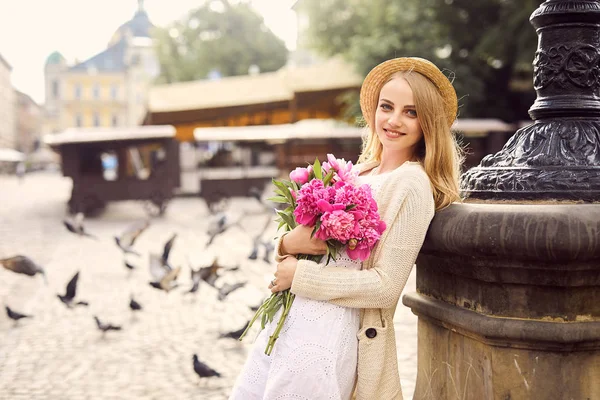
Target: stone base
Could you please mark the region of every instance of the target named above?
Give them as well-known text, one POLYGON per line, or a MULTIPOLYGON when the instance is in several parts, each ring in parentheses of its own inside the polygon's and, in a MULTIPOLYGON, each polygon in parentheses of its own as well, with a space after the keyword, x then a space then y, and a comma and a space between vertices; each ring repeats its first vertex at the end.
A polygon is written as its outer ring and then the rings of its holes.
POLYGON ((462 334, 445 324, 419 315, 418 332, 418 372, 414 400, 441 400, 445 399, 476 400, 585 400, 600 399, 600 350, 572 353, 566 352, 538 351, 492 346, 462 334))
POLYGON ((512 205, 504 204, 456 204, 436 214, 417 260, 417 292, 405 295, 402 302, 419 317, 418 374, 414 399, 459 400, 469 399, 480 400, 585 400, 600 399, 600 204, 571 205, 567 204, 512 205))

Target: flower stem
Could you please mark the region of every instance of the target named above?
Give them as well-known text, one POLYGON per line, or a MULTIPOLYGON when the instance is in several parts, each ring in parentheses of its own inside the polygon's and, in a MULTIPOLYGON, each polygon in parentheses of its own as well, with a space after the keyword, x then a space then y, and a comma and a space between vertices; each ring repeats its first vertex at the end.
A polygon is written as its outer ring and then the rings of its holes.
POLYGON ((267 300, 263 302, 263 304, 259 307, 254 316, 249 323, 247 327, 238 340, 241 341, 246 334, 252 326, 255 321, 263 314, 273 298, 277 294, 272 294, 267 300))
POLYGON ((292 305, 295 298, 295 295, 288 290, 284 291, 285 300, 284 298, 283 310, 282 314, 273 333, 269 338, 268 344, 265 350, 265 354, 270 356, 273 349, 275 343, 279 336, 281 330, 288 315, 292 305))

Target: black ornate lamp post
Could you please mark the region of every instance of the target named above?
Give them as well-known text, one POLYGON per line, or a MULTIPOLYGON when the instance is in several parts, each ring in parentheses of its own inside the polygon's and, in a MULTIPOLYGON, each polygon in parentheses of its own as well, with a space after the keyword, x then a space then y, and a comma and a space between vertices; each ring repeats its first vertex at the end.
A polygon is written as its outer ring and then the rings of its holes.
POLYGON ((463 190, 470 198, 514 200, 568 199, 590 201, 600 201, 600 33, 600 2, 591 0, 547 0, 532 14, 531 21, 539 34, 539 43, 534 62, 534 87, 537 93, 537 99, 529 111, 534 123, 519 130, 501 151, 496 154, 485 157, 479 166, 466 172, 463 177, 463 190))
POLYGON ((600 399, 600 203, 600 166, 600 0, 547 0, 532 14, 531 21, 540 36, 534 63, 534 84, 538 97, 529 112, 535 123, 519 130, 499 153, 484 158, 480 165, 463 174, 462 186, 467 198, 466 203, 453 205, 435 216, 417 263, 417 292, 404 296, 403 301, 419 318, 418 375, 414 399, 531 399, 600 399))

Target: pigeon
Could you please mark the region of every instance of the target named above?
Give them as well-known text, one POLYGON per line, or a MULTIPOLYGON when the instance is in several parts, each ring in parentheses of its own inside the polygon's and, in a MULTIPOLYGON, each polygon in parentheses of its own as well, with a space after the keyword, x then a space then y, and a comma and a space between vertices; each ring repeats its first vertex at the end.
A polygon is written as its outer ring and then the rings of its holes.
POLYGON ((179 286, 175 281, 181 271, 181 267, 177 267, 168 272, 165 271, 164 275, 158 279, 154 281, 148 283, 153 287, 162 290, 168 293, 170 291, 179 286))
POLYGON ((197 354, 193 354, 193 367, 195 372, 198 376, 202 378, 207 377, 211 377, 215 376, 217 377, 221 377, 220 373, 211 368, 207 365, 199 360, 197 354))
POLYGON ((150 226, 150 222, 146 219, 145 221, 134 224, 119 236, 115 236, 115 241, 118 247, 126 254, 128 253, 140 256, 140 254, 132 249, 132 247, 139 236, 150 226))
POLYGON ((16 273, 23 274, 30 276, 34 276, 39 272, 42 276, 47 285, 47 277, 44 268, 38 265, 29 258, 20 254, 15 256, 3 259, 0 259, 0 264, 6 269, 16 273))
POLYGON ((258 248, 255 244, 252 251, 248 257, 249 260, 256 260, 258 257, 258 248))
POLYGON ((67 229, 69 231, 80 236, 84 236, 92 238, 97 240, 97 237, 88 233, 85 229, 83 225, 84 214, 80 212, 81 213, 77 213, 75 217, 71 219, 63 220, 63 223, 67 229))
POLYGON ((201 279, 211 286, 215 287, 216 280, 219 276, 218 271, 224 267, 219 265, 216 257, 210 266, 200 268, 198 271, 201 279))
POLYGON ((172 268, 168 261, 169 256, 175 239, 178 234, 174 234, 165 244, 161 255, 150 254, 150 262, 149 266, 151 275, 154 277, 155 281, 159 281, 164 275, 166 273, 170 272, 172 268))
POLYGON ((161 257, 163 264, 168 265, 168 258, 176 237, 178 237, 176 233, 172 235, 172 236, 165 244, 163 250, 162 256, 161 257))
POLYGON ((263 259, 264 262, 269 264, 272 263, 273 259, 273 251, 275 247, 272 242, 268 241, 267 242, 263 242, 263 245, 265 249, 265 251, 263 259))
POLYGON ((127 261, 124 261, 124 264, 125 266, 130 272, 136 269, 136 266, 132 264, 127 261))
POLYGON ((218 219, 215 224, 208 229, 207 234, 209 235, 209 239, 206 244, 204 248, 208 248, 213 242, 216 237, 222 234, 232 227, 237 226, 241 228, 240 222, 242 217, 238 218, 235 222, 229 222, 226 214, 222 214, 218 219))
POLYGON ((262 203, 262 193, 260 189, 255 186, 251 186, 248 192, 249 197, 253 198, 262 203))
POLYGON ((10 309, 8 306, 5 306, 6 312, 7 312, 7 316, 14 321, 15 321, 15 325, 20 319, 27 318, 34 318, 30 315, 28 315, 22 314, 10 309))
POLYGON ((173 269, 168 265, 163 263, 161 257, 154 254, 149 254, 149 261, 150 275, 158 282, 164 275, 173 269))
POLYGON ((250 323, 250 321, 248 321, 241 329, 225 333, 223 333, 218 337, 221 338, 231 338, 237 340, 239 340, 240 336, 245 332, 248 327, 250 323))
POLYGON ((195 293, 198 291, 200 282, 202 281, 201 269, 195 270, 191 268, 191 277, 193 285, 192 285, 191 289, 187 292, 185 293, 195 293))
POLYGON ((247 282, 245 281, 243 282, 239 282, 234 284, 230 284, 226 283, 220 288, 218 290, 218 299, 219 301, 223 301, 229 294, 236 290, 245 286, 247 282))
POLYGON ((265 222, 261 230, 253 239, 253 248, 251 253, 248 258, 248 259, 252 260, 256 260, 258 257, 259 245, 263 245, 265 249, 264 262, 271 263, 270 259, 271 253, 274 248, 273 244, 269 241, 264 241, 261 239, 266 230, 270 227, 271 223, 271 217, 269 216, 265 222))
POLYGON ((135 312, 136 311, 141 311, 142 309, 142 307, 140 303, 139 303, 131 296, 130 302, 129 305, 130 309, 135 312))
POLYGON ((86 306, 90 305, 88 302, 82 301, 75 302, 74 298, 75 298, 76 294, 77 284, 79 276, 79 270, 71 279, 67 284, 66 291, 65 295, 56 294, 57 296, 68 308, 72 308, 79 305, 86 306))
POLYGON ((121 326, 114 325, 107 323, 102 323, 97 316, 94 316, 98 329, 102 331, 104 335, 107 331, 114 330, 116 331, 121 330, 121 326))

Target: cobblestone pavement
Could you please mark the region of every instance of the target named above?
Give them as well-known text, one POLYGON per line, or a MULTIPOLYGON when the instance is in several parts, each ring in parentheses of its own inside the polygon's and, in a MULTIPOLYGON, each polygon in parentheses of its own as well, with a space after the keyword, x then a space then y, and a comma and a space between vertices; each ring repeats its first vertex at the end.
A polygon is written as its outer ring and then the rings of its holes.
MULTIPOLYGON (((71 188, 71 181, 55 173, 28 174, 22 184, 11 176, 0 176, 0 258, 23 253, 47 269, 49 282, 46 286, 40 276, 32 278, 0 268, 0 302, 19 312, 34 316, 15 325, 2 310, 0 317, 0 399, 226 399, 251 347, 251 336, 243 342, 218 338, 219 333, 241 328, 253 314, 249 307, 257 304, 270 293, 266 288, 275 266, 263 261, 261 252, 257 261, 247 259, 252 247, 252 236, 260 230, 267 218, 257 201, 247 199, 232 199, 228 211, 233 218, 244 215, 241 225, 216 238, 214 244, 205 249, 207 227, 212 221, 203 201, 197 198, 178 198, 172 201, 164 217, 153 219, 150 228, 140 236, 135 246, 143 257, 128 256, 127 260, 139 267, 131 275, 123 265, 124 258, 112 237, 147 215, 139 201, 111 203, 102 215, 86 220, 86 226, 99 240, 78 237, 68 232, 62 224, 71 188), (219 302, 215 289, 203 283, 196 295, 183 295, 191 285, 187 258, 196 266, 209 265, 215 256, 226 266, 241 265, 238 271, 224 273, 217 284, 247 280, 249 284, 219 302), (160 253, 164 244, 173 233, 178 233, 170 258, 172 264, 184 267, 179 279, 182 287, 167 293, 149 287, 148 252, 160 253), (90 303, 89 307, 68 309, 56 298, 56 293, 64 293, 66 284, 76 271, 80 271, 77 297, 90 303), (198 379, 192 368, 193 353, 222 374, 222 378, 198 379), (121 331, 109 332, 104 336, 95 328, 94 315, 105 321, 123 326, 121 331), (131 294, 145 307, 139 314, 133 315, 128 306, 131 294)), ((411 398, 416 378, 416 318, 406 307, 399 305, 395 320, 397 332, 399 365, 405 398, 411 398)), ((415 291, 414 270, 404 291, 415 291)), ((274 236, 274 224, 264 237, 274 236)))

